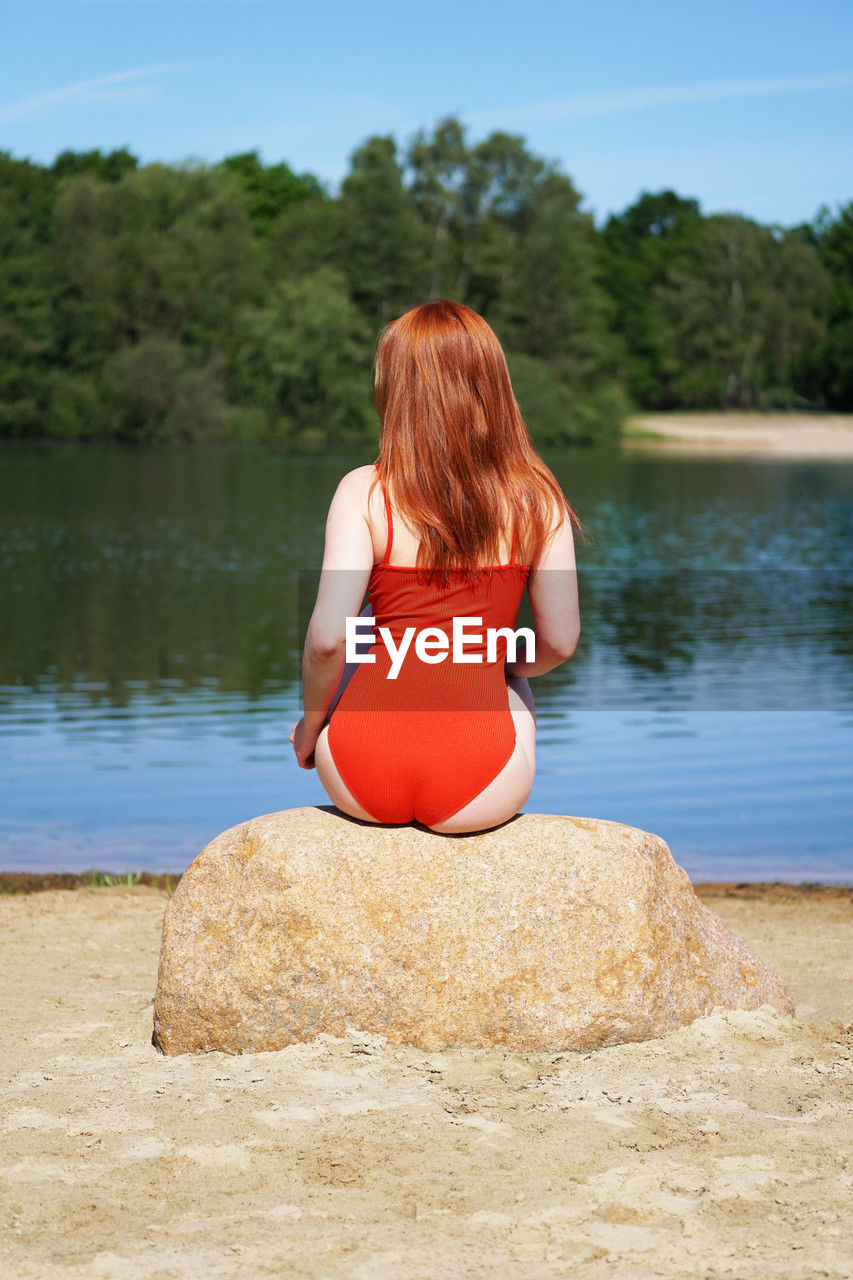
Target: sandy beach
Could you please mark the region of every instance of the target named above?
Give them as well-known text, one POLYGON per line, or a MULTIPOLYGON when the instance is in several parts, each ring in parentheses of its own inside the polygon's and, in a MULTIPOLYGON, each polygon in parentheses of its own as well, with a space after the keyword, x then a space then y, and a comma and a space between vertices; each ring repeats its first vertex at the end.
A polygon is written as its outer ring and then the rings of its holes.
POLYGON ((429 1054, 352 1033, 268 1054, 164 1058, 151 1046, 152 1001, 166 892, 151 887, 58 890, 0 898, 4 1001, 2 1277, 182 1277, 279 1276, 354 1280, 579 1277, 783 1277, 787 1280, 848 1277, 851 1042, 849 943, 853 895, 843 890, 753 892, 732 885, 699 890, 704 901, 785 977, 796 1000, 796 1015, 718 1011, 664 1038, 581 1053, 527 1054, 460 1048, 429 1054))
POLYGON ((623 444, 626 449, 677 454, 792 459, 853 459, 853 414, 838 414, 719 412, 669 412, 638 414, 627 423, 623 444))

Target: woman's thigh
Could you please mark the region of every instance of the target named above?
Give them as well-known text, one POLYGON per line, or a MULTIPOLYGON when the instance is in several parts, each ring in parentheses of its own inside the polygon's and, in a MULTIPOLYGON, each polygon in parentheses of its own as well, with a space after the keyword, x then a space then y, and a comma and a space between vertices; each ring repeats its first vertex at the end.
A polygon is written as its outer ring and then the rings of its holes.
POLYGON ((340 775, 328 745, 328 723, 321 731, 315 747, 314 756, 319 780, 335 806, 347 815, 371 822, 376 821, 353 797, 340 775))
POLYGON ((535 708, 528 680, 512 678, 507 683, 510 708, 515 723, 516 741, 511 757, 503 768, 479 795, 450 817, 439 823, 431 825, 431 829, 439 833, 460 833, 483 830, 496 826, 514 816, 526 801, 532 788, 535 772, 535 708))

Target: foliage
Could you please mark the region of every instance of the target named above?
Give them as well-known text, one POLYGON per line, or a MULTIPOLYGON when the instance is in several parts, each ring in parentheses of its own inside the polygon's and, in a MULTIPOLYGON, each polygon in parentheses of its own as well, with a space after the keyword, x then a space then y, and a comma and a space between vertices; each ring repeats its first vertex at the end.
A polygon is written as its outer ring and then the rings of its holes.
POLYGON ((372 442, 377 427, 369 372, 380 327, 411 305, 439 295, 465 301, 486 316, 505 345, 519 403, 535 438, 546 443, 614 440, 632 403, 654 408, 808 404, 853 409, 853 206, 820 213, 811 226, 785 230, 733 215, 703 216, 697 202, 670 191, 646 193, 598 230, 568 175, 529 151, 523 138, 498 131, 472 145, 458 119, 447 117, 400 149, 394 137, 370 137, 355 149, 338 195, 332 197, 315 176, 261 161, 256 150, 226 157, 219 164, 141 165, 127 150, 60 153, 49 167, 0 153, 0 436, 174 442, 252 438, 298 450, 372 442))
POLYGON ((325 192, 317 178, 310 174, 295 175, 285 162, 264 167, 256 151, 226 157, 221 163, 220 169, 236 178, 244 194, 246 208, 254 230, 261 236, 269 235, 277 223, 292 206, 323 199, 325 192))
POLYGON ((603 278, 614 303, 614 323, 623 341, 623 379, 630 394, 639 404, 653 408, 761 407, 768 404, 793 405, 809 388, 804 361, 826 336, 829 279, 817 251, 799 231, 763 226, 738 215, 701 216, 697 202, 666 191, 654 195, 646 193, 624 213, 610 217, 601 235, 603 278))
POLYGON ((829 279, 828 325, 820 343, 802 362, 804 373, 816 399, 842 410, 853 411, 853 201, 838 209, 834 217, 826 206, 821 209, 812 227, 807 229, 807 240, 816 250, 829 279))
POLYGON ((762 392, 787 386, 798 361, 823 337, 827 281, 816 255, 796 233, 778 231, 731 214, 705 218, 688 242, 673 255, 653 293, 652 305, 658 318, 661 347, 660 374, 664 399, 691 407, 756 407, 762 404, 762 392))
POLYGON ((662 385, 663 336, 660 317, 652 301, 653 291, 662 282, 669 262, 692 238, 701 221, 698 203, 667 190, 655 194, 645 193, 622 213, 608 219, 598 239, 602 282, 610 302, 612 328, 621 341, 620 368, 621 379, 628 393, 643 405, 666 407, 662 385))
POLYGON ((373 137, 354 152, 351 158, 351 171, 341 185, 341 218, 340 239, 341 261, 353 301, 376 328, 384 325, 394 317, 422 300, 425 257, 425 234, 404 184, 395 141, 390 137, 373 137))
POLYGON ((54 321, 51 304, 50 239, 51 208, 55 184, 48 170, 27 161, 16 161, 6 152, 0 152, 0 296, 3 300, 0 309, 0 435, 25 436, 40 434, 45 406, 43 379, 55 360, 54 321))
POLYGON ((343 277, 331 268, 322 267, 313 274, 295 281, 278 281, 271 296, 262 306, 246 309, 239 316, 228 377, 234 402, 262 410, 258 428, 266 437, 313 448, 331 444, 356 444, 369 439, 373 421, 370 373, 371 330, 348 295, 343 277))

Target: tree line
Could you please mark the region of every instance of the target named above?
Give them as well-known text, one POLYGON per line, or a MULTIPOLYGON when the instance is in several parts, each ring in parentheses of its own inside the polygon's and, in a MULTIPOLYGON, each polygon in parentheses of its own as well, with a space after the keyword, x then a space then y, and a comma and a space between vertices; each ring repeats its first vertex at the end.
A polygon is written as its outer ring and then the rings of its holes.
POLYGON ((670 191, 648 194, 597 228, 570 177, 529 150, 523 138, 497 131, 475 145, 452 116, 417 134, 404 149, 391 136, 370 137, 354 151, 338 193, 283 163, 263 165, 256 151, 230 156, 216 164, 142 165, 128 150, 63 152, 46 167, 0 150, 0 437, 151 442, 252 441, 305 450, 354 446, 376 439, 370 370, 378 332, 390 319, 429 297, 463 300, 490 320, 505 348, 522 412, 539 444, 612 441, 631 409, 782 407, 853 410, 853 203, 794 228, 764 225, 737 214, 704 215, 697 202, 670 191))

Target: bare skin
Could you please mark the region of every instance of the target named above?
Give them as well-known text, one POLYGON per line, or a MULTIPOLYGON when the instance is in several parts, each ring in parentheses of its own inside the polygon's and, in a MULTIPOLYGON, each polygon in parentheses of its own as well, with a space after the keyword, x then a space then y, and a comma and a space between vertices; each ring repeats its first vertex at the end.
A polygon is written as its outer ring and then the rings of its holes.
MULTIPOLYGON (((374 469, 367 465, 345 475, 332 502, 326 529, 326 548, 318 600, 306 640, 303 682, 306 694, 306 714, 289 735, 301 767, 317 767, 319 779, 335 806, 350 816, 372 822, 376 819, 355 800, 338 772, 328 744, 328 721, 333 707, 355 667, 346 667, 340 618, 358 611, 372 566, 383 560, 388 535, 383 502, 378 486, 368 500, 368 488, 374 469)), ((506 664, 509 707, 515 724, 516 742, 510 760, 482 792, 452 816, 430 828, 447 834, 480 831, 499 825, 516 814, 529 797, 535 774, 535 707, 527 676, 543 673, 569 658, 577 645, 579 627, 573 541, 569 521, 561 521, 539 564, 532 569, 528 586, 537 634, 537 661, 506 664), (570 572, 548 575, 555 568, 570 572)), ((419 540, 394 509, 394 534, 390 564, 410 567, 416 563, 419 540)), ((499 563, 510 560, 510 530, 499 563)))
MULTIPOLYGON (((450 818, 430 826, 432 830, 441 833, 458 833, 482 830, 498 825, 514 815, 525 803, 532 788, 535 772, 535 707, 527 679, 510 678, 507 682, 509 703, 516 730, 516 744, 508 762, 482 792, 450 818)), ((368 821, 374 821, 373 817, 354 799, 339 774, 327 742, 328 730, 327 724, 321 731, 315 747, 314 758, 320 781, 334 804, 348 815, 368 821)))

